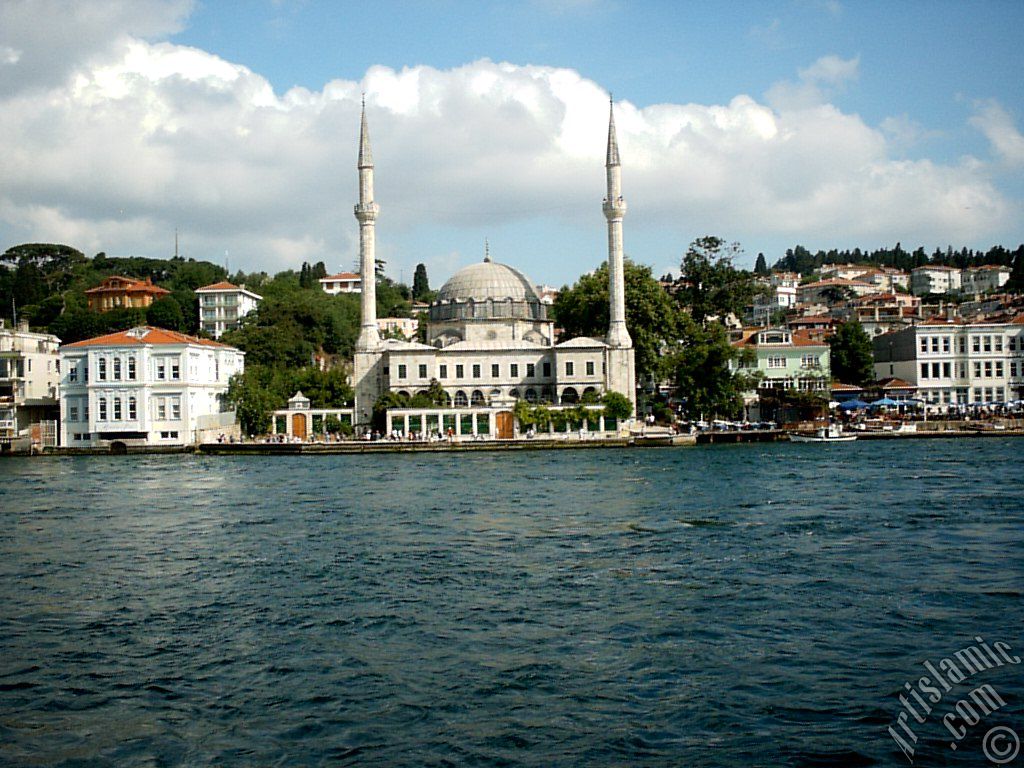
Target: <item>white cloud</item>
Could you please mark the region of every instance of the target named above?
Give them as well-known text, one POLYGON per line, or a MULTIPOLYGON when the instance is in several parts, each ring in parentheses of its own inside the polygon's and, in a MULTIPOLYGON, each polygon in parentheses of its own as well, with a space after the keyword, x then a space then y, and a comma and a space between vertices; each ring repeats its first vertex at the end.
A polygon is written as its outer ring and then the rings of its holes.
POLYGON ((1016 127, 1010 114, 994 99, 979 104, 975 115, 970 119, 970 123, 984 134, 991 144, 994 151, 1006 164, 1014 167, 1024 165, 1024 137, 1016 127))
MULTIPOLYGON (((451 267, 461 246, 435 236, 464 229, 498 232, 525 221, 556 220, 563 230, 601 234, 600 204, 608 104, 605 89, 570 69, 478 61, 451 69, 373 67, 360 82, 335 79, 319 91, 296 88, 278 95, 259 73, 199 50, 122 36, 77 61, 63 78, 44 87, 0 93, 0 223, 10 244, 30 240, 63 241, 91 252, 168 255, 179 227, 184 255, 221 261, 228 249, 232 268, 277 270, 323 259, 330 269, 352 266, 355 253, 355 163, 360 93, 365 91, 377 170, 379 252, 410 275, 418 260, 440 270, 451 267)), ((716 232, 746 240, 778 235, 802 242, 818 236, 837 246, 872 241, 970 242, 1013 220, 1017 210, 989 180, 987 165, 967 160, 953 165, 894 159, 890 135, 822 100, 826 90, 841 87, 857 75, 858 61, 826 57, 799 73, 799 84, 814 89, 815 98, 763 103, 743 94, 724 104, 615 105, 631 231, 716 232)), ((594 267, 592 254, 553 277, 538 272, 538 279, 558 280, 594 267)), ((519 265, 515 244, 492 241, 492 251, 519 265)), ((560 245, 541 243, 536 258, 552 260, 560 245)))
POLYGON ((766 94, 769 104, 781 110, 794 110, 814 107, 827 103, 832 96, 843 91, 849 82, 855 81, 859 76, 859 56, 852 59, 843 59, 835 55, 829 55, 820 58, 807 68, 798 71, 798 81, 783 81, 774 84, 766 94))
POLYGON ((108 0, 102 3, 89 0, 4 0, 0 5, 0 62, 8 66, 0 67, 0 96, 24 90, 58 85, 77 67, 110 50, 111 43, 131 36, 143 39, 154 39, 179 30, 193 7, 193 0, 108 0))

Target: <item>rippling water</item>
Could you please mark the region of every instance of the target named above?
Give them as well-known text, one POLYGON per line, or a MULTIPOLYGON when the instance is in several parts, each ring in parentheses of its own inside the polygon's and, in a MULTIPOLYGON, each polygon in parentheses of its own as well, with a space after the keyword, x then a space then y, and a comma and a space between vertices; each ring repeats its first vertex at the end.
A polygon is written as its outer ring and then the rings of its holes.
MULTIPOLYGON (((903 684, 979 636, 1024 650, 1024 441, 977 440, 491 454, 220 458, 175 456, 4 460, 0 464, 0 760, 4 765, 658 765, 906 765, 890 734, 903 684)), ((948 696, 925 725, 917 725, 916 765, 984 765, 979 744, 986 727, 1004 722, 1024 735, 1022 666, 991 669, 948 696), (980 682, 990 682, 1007 702, 952 750, 938 715, 980 682)))

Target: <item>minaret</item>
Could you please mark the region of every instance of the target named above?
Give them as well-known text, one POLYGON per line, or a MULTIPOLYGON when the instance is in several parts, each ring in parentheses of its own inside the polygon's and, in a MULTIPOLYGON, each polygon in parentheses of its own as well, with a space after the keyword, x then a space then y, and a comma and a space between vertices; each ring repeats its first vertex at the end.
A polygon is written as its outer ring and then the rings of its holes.
POLYGON ((624 262, 622 236, 622 223, 627 207, 621 193, 621 170, 612 103, 610 99, 610 110, 606 161, 607 195, 603 203, 603 211, 607 220, 610 311, 610 323, 606 339, 610 347, 618 349, 632 349, 632 342, 626 327, 625 316, 624 262))
POLYGON ((356 344, 356 351, 369 351, 377 349, 380 345, 380 338, 377 325, 375 279, 376 271, 375 248, 375 223, 380 208, 374 201, 373 162, 367 124, 364 98, 362 103, 360 139, 358 161, 359 185, 359 202, 354 209, 355 216, 359 222, 360 228, 361 320, 361 328, 356 344))

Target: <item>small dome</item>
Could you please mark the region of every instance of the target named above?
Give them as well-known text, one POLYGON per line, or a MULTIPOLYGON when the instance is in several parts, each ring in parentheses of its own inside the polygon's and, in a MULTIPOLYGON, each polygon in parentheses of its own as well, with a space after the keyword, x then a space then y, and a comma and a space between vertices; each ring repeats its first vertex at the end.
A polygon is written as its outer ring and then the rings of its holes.
POLYGON ((438 291, 436 301, 467 300, 481 301, 488 299, 539 302, 540 298, 529 279, 519 271, 509 266, 485 260, 465 267, 452 276, 438 291))

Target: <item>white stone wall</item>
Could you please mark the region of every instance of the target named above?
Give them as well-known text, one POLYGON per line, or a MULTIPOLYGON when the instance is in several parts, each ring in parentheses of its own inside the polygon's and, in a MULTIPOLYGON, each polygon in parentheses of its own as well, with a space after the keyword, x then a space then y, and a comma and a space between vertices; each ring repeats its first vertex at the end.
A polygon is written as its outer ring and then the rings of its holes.
POLYGON ((244 354, 231 347, 210 347, 189 344, 110 347, 65 348, 61 352, 62 369, 61 396, 61 445, 79 447, 101 445, 100 433, 136 433, 127 441, 149 445, 182 445, 195 443, 198 417, 221 412, 219 395, 226 393, 230 376, 244 371, 244 354))

